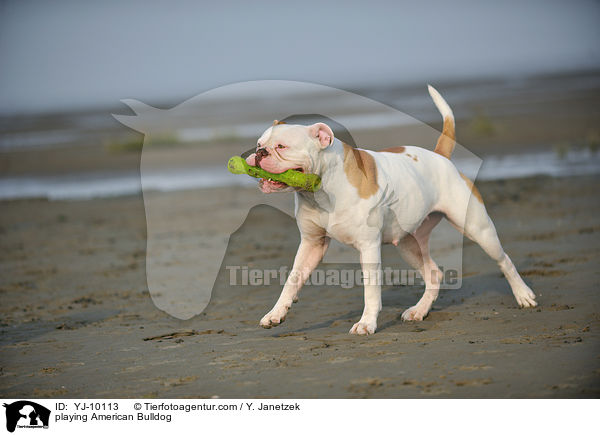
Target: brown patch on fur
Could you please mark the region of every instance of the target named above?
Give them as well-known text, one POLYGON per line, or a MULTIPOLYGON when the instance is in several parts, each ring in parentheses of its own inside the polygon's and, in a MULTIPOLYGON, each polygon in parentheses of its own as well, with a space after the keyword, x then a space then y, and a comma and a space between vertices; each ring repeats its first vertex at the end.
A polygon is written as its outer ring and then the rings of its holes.
POLYGON ((443 124, 443 130, 437 142, 434 152, 439 154, 449 159, 454 149, 455 145, 455 128, 453 120, 449 117, 445 117, 443 124))
POLYGON ((467 185, 470 189, 473 195, 477 198, 479 202, 483 204, 483 200, 481 195, 479 191, 472 181, 467 177, 464 174, 460 173, 460 175, 466 183, 467 185))
POLYGON ((286 122, 277 120, 274 120, 272 125, 274 126, 284 124, 286 124, 286 122))
POLYGON ((381 150, 380 152, 401 153, 405 152, 405 147, 403 146, 398 146, 396 147, 392 147, 381 150))
POLYGON ((344 149, 344 171, 350 183, 357 188, 359 196, 364 199, 369 197, 376 193, 379 187, 377 183, 377 169, 374 157, 365 151, 357 149, 343 143, 344 149))

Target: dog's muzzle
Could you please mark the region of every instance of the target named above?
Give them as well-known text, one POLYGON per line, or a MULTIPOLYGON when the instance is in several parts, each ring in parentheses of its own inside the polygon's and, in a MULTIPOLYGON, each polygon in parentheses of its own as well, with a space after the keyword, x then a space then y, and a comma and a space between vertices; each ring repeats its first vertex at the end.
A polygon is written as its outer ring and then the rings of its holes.
POLYGON ((260 167, 260 161, 264 158, 268 156, 269 154, 268 150, 265 148, 258 148, 256 152, 255 162, 255 166, 260 167))

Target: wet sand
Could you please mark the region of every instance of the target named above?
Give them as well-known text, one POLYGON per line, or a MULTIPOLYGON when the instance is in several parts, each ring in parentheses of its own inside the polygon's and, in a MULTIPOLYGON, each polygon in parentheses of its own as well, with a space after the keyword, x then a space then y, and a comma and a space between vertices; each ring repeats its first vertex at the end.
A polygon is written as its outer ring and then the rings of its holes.
MULTIPOLYGON (((279 294, 280 286, 230 286, 227 265, 247 265, 265 270, 290 265, 300 236, 292 218, 267 206, 254 207, 243 225, 232 237, 207 310, 186 322, 171 317, 154 307, 147 289, 145 271, 146 223, 141 196, 81 201, 22 200, 0 203, 1 276, 0 289, 2 301, 0 394, 4 397, 271 397, 342 398, 497 397, 501 398, 600 397, 600 310, 598 257, 600 236, 598 177, 536 178, 478 184, 504 247, 538 296, 539 308, 519 309, 496 265, 476 245, 465 241, 463 288, 443 291, 432 312, 422 323, 402 323, 399 315, 421 297, 421 286, 384 287, 378 333, 368 337, 349 336, 347 332, 362 312, 362 289, 315 285, 304 289, 283 325, 266 331, 258 326, 259 318, 269 310, 279 294), (257 237, 269 222, 270 238, 257 237)), ((185 203, 201 229, 209 207, 225 214, 230 207, 255 200, 256 190, 224 188, 173 193, 172 200, 185 203)), ((397 258, 385 250, 384 265, 395 265, 397 258)))

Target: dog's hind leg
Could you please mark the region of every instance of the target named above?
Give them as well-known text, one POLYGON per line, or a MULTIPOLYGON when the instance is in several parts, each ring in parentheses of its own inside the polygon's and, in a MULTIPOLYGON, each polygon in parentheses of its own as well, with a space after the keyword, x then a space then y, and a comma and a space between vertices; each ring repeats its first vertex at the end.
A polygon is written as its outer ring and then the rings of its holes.
POLYGON ((495 227, 488 215, 479 192, 470 180, 460 174, 462 181, 459 177, 451 183, 451 198, 447 198, 442 209, 451 223, 460 231, 470 239, 477 243, 490 257, 496 261, 510 286, 519 306, 524 307, 536 307, 535 295, 522 279, 510 258, 504 251, 498 238, 495 227))
POLYGON ((421 321, 429 312, 434 302, 438 296, 442 274, 437 265, 430 256, 429 249, 429 237, 433 229, 440 221, 443 215, 439 213, 432 213, 424 221, 414 234, 407 235, 399 242, 398 246, 402 257, 410 266, 418 270, 425 282, 425 291, 423 295, 416 305, 409 308, 402 314, 402 320, 407 321, 421 321))

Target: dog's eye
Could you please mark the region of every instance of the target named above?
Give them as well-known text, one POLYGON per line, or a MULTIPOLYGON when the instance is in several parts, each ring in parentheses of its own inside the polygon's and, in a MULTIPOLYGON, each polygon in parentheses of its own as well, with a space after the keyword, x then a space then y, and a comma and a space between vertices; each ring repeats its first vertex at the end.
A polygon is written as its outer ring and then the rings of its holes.
POLYGON ((282 144, 278 144, 277 147, 278 149, 282 149, 286 148, 286 146, 282 144))

